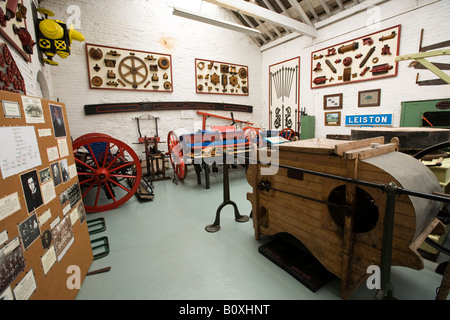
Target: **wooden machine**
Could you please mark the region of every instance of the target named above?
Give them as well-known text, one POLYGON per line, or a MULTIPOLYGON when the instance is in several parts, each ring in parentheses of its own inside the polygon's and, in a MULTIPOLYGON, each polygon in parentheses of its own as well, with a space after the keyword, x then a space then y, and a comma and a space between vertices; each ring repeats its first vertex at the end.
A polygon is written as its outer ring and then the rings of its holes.
POLYGON ((418 270, 425 266, 417 249, 429 234, 445 232, 445 228, 436 216, 441 206, 441 199, 450 199, 438 194, 441 190, 439 183, 429 169, 416 159, 406 154, 398 152, 398 140, 394 139, 389 143, 384 143, 384 136, 361 140, 349 141, 325 139, 311 139, 290 142, 280 145, 278 151, 273 150, 266 159, 262 159, 264 153, 259 152, 259 158, 279 167, 276 174, 264 175, 262 162, 248 166, 247 179, 253 190, 246 197, 252 204, 253 220, 256 240, 261 236, 286 232, 298 238, 323 266, 341 280, 341 297, 345 299, 368 277, 367 268, 371 265, 381 266, 382 282, 389 282, 390 266, 403 266, 418 270))

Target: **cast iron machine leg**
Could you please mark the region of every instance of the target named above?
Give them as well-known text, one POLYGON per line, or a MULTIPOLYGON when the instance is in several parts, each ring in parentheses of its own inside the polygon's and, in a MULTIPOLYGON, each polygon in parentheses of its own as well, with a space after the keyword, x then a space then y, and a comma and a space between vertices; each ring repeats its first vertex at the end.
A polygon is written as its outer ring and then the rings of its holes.
POLYGON ((240 215, 237 205, 230 199, 229 184, 228 171, 228 167, 226 161, 226 153, 224 149, 223 156, 223 196, 224 200, 218 208, 216 212, 216 217, 214 223, 205 227, 205 230, 212 233, 220 230, 220 213, 224 206, 231 204, 234 207, 235 221, 240 222, 247 222, 249 219, 249 217, 245 215, 240 215))
POLYGON ((387 195, 384 222, 384 226, 382 246, 380 272, 381 270, 381 288, 376 292, 375 299, 378 300, 390 300, 394 299, 393 294, 393 287, 390 281, 391 268, 393 235, 395 206, 395 198, 397 191, 397 186, 393 181, 387 185, 385 190, 387 195))

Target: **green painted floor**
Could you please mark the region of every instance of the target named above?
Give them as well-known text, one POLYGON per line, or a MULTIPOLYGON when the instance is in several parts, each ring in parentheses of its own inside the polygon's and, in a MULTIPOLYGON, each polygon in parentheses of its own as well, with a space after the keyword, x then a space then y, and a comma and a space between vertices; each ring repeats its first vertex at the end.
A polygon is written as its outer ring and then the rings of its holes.
MULTIPOLYGON (((338 279, 334 279, 314 293, 258 252, 258 247, 274 238, 266 236, 255 241, 252 220, 241 224, 234 221, 233 207, 229 205, 222 210, 220 223, 221 229, 215 233, 206 232, 204 227, 214 222, 217 207, 223 202, 222 170, 219 166, 219 173, 211 173, 211 188, 207 190, 204 184, 198 186, 195 173, 191 168, 184 183, 167 180, 154 182, 155 200, 143 202, 134 197, 120 207, 110 211, 88 215, 88 220, 103 216, 106 221, 106 231, 91 236, 91 240, 107 235, 110 247, 110 254, 93 262, 90 271, 111 267, 109 272, 87 276, 77 297, 78 300, 108 299, 133 300, 271 300, 340 300, 340 285, 338 279)), ((443 277, 434 271, 438 263, 425 260, 425 269, 418 271, 401 267, 393 267, 391 277, 395 298, 402 300, 433 300, 443 277)), ((237 205, 242 215, 250 215, 251 203, 246 200, 246 193, 250 191, 243 169, 230 169, 230 197, 237 205)), ((373 299, 375 292, 363 284, 351 294, 350 300, 373 299)), ((445 246, 450 247, 448 238, 445 246)), ((449 258, 445 256, 440 260, 449 258)))

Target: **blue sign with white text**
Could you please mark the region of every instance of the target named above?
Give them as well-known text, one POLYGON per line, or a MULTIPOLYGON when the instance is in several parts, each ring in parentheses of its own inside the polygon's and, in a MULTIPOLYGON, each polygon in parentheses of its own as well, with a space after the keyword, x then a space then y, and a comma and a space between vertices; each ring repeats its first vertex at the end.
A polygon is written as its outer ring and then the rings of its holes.
POLYGON ((388 126, 392 125, 392 118, 393 118, 392 114, 378 114, 374 115, 347 115, 345 119, 345 125, 368 126, 388 126))

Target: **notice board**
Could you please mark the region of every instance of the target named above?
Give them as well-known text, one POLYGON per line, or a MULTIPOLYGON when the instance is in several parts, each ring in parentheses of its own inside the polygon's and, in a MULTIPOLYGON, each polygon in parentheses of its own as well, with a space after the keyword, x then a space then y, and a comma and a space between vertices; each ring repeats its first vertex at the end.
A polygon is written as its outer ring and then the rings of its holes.
POLYGON ((93 260, 93 256, 75 163, 65 107, 62 103, 32 97, 4 91, 0 91, 1 106, 0 111, 0 299, 30 300, 49 299, 74 299, 85 276, 93 260))

